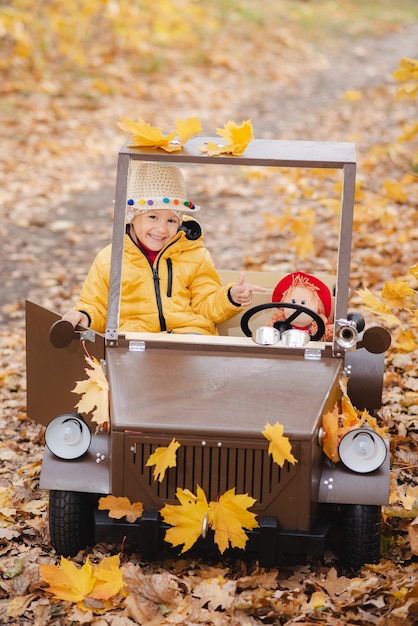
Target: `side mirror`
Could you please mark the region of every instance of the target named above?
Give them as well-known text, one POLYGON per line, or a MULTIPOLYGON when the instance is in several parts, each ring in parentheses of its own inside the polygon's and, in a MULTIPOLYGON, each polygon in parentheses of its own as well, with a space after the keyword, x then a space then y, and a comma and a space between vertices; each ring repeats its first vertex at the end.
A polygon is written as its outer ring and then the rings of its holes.
POLYGON ((72 325, 69 321, 64 320, 60 319, 55 322, 50 328, 49 333, 49 338, 52 345, 56 348, 64 348, 71 344, 71 343, 76 336, 76 334, 72 325))
POLYGON ((369 352, 373 354, 380 354, 388 350, 391 344, 391 336, 388 330, 379 326, 372 326, 365 331, 361 340, 357 345, 357 349, 363 347, 369 352))
POLYGON ((75 330, 69 321, 60 319, 55 322, 49 329, 49 339, 52 345, 56 348, 62 349, 70 345, 75 338, 79 341, 88 341, 95 342, 95 332, 90 329, 82 330, 75 330))

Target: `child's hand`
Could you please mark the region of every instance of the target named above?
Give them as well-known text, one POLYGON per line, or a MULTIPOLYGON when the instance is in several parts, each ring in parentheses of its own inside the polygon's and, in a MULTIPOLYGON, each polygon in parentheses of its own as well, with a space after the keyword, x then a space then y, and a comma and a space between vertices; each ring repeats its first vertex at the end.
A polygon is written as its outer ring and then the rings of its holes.
POLYGON ((72 324, 75 329, 78 324, 85 327, 89 327, 89 320, 85 314, 80 311, 70 310, 63 315, 62 320, 68 321, 72 324))
POLYGON ((265 288, 247 283, 246 284, 244 280, 245 276, 243 272, 241 272, 238 281, 231 287, 230 291, 230 295, 233 302, 242 306, 247 306, 251 304, 253 291, 265 292, 267 290, 265 288))

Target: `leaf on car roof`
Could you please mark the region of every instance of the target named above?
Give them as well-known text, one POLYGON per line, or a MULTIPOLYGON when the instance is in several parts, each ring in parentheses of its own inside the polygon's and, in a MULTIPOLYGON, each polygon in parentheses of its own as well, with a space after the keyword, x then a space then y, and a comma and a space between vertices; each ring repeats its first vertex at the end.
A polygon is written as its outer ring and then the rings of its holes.
POLYGON ((206 153, 210 156, 214 156, 224 154, 230 154, 235 156, 239 156, 243 154, 251 140, 254 138, 252 124, 250 119, 248 119, 239 126, 232 120, 228 121, 223 128, 217 128, 216 130, 218 135, 224 139, 227 143, 223 145, 214 142, 210 142, 198 147, 202 152, 206 153))
POLYGON ((129 147, 158 147, 168 152, 180 151, 183 147, 183 144, 194 135, 198 134, 201 130, 201 124, 199 118, 196 117, 192 118, 187 118, 185 122, 180 118, 176 121, 176 125, 174 130, 168 134, 164 135, 159 127, 154 127, 140 118, 136 122, 123 117, 117 124, 121 129, 126 131, 131 134, 131 138, 129 147), (178 135, 178 140, 175 139, 178 135))

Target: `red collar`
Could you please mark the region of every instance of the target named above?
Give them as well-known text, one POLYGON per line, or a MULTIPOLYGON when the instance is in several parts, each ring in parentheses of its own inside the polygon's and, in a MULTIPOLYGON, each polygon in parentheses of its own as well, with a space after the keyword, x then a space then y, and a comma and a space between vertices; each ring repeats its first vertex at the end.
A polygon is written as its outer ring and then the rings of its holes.
POLYGON ((159 251, 155 251, 150 249, 143 244, 143 243, 138 240, 138 246, 144 253, 150 262, 152 265, 159 253, 159 251))

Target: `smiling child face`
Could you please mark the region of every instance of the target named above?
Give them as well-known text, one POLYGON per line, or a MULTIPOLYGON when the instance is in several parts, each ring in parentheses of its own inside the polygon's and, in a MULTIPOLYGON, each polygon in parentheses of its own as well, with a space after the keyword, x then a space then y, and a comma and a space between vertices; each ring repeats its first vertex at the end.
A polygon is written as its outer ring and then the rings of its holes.
POLYGON ((180 225, 180 219, 176 214, 169 210, 161 209, 146 212, 138 215, 133 219, 132 223, 134 230, 136 236, 141 243, 151 250, 156 251, 160 251, 176 234, 180 225))

